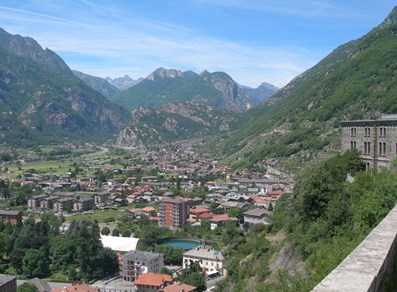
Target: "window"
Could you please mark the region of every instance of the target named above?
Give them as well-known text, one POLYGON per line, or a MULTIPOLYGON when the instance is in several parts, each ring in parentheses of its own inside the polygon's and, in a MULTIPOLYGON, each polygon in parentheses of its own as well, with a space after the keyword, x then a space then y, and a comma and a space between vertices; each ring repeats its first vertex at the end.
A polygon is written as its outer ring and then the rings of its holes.
POLYGON ((368 127, 366 127, 364 132, 364 136, 367 137, 371 136, 370 135, 370 128, 368 127))
POLYGON ((351 137, 355 137, 356 135, 356 128, 351 128, 351 137))
POLYGON ((384 127, 382 127, 378 130, 380 131, 379 136, 382 137, 386 137, 386 128, 384 127))
POLYGON ((386 146, 386 142, 379 142, 379 155, 385 156, 386 155, 386 151, 387 147, 386 146))

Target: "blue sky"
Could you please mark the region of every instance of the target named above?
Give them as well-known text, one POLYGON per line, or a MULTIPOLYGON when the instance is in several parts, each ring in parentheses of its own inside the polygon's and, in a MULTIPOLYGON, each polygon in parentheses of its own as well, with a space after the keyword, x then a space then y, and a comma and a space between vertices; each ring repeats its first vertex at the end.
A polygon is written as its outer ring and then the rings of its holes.
POLYGON ((2 0, 0 4, 0 27, 13 34, 32 37, 44 47, 50 48, 62 57, 72 69, 96 76, 114 78, 127 74, 134 79, 147 76, 158 67, 192 70, 198 73, 204 70, 226 72, 235 80, 241 84, 255 87, 265 81, 280 87, 285 85, 294 77, 313 66, 338 46, 346 42, 360 37, 382 22, 396 4, 389 0, 226 0, 128 0, 124 1, 86 0, 2 0))

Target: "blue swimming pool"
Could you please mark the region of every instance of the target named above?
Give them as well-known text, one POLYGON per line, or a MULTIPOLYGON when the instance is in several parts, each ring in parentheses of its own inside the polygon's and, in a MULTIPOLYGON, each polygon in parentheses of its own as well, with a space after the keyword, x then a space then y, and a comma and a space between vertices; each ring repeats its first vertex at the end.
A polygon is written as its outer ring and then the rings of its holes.
POLYGON ((172 238, 171 238, 163 240, 160 244, 162 246, 171 246, 169 247, 175 248, 179 247, 186 250, 192 249, 200 245, 199 241, 198 240, 190 239, 184 239, 172 238))

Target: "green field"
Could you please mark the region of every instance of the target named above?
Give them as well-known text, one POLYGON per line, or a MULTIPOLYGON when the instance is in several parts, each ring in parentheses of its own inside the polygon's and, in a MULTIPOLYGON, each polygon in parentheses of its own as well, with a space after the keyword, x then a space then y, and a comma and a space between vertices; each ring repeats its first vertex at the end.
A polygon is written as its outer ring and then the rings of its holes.
POLYGON ((106 223, 107 219, 112 218, 116 221, 118 219, 118 215, 121 215, 125 214, 125 210, 132 208, 131 206, 125 206, 127 207, 122 207, 117 210, 110 209, 108 210, 99 210, 95 211, 91 214, 80 214, 72 216, 66 217, 66 221, 78 220, 76 221, 84 220, 93 221, 95 220, 99 223, 106 223))

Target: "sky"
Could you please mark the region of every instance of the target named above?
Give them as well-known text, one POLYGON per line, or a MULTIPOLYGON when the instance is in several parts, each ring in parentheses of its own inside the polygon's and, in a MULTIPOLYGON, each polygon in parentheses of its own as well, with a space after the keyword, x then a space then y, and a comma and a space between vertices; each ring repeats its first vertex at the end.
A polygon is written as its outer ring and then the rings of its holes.
POLYGON ((255 87, 264 81, 282 87, 295 77, 316 64, 338 46, 362 36, 381 23, 396 4, 390 0, 126 0, 0 0, 0 27, 12 34, 32 37, 44 48, 48 47, 62 57, 71 69, 77 70, 94 76, 114 78, 127 75, 134 79, 147 76, 156 69, 160 67, 185 71, 190 70, 199 73, 205 70, 212 72, 224 71, 240 84, 255 87))

